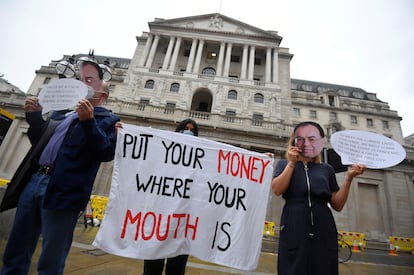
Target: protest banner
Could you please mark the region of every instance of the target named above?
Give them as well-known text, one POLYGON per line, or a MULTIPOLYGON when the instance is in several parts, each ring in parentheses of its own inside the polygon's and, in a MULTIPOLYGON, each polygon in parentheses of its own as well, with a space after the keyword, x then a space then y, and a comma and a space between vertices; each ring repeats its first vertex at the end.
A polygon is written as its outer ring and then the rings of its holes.
POLYGON ((198 137, 190 136, 168 131, 125 124, 118 135, 112 182, 107 208, 100 228, 94 241, 93 245, 109 253, 121 256, 140 259, 159 259, 184 254, 190 254, 202 260, 245 270, 252 270, 257 267, 261 246, 266 211, 273 169, 273 159, 262 154, 198 137))
POLYGON ((340 155, 342 164, 346 165, 358 163, 360 164, 364 164, 371 169, 381 169, 393 166, 398 164, 405 159, 406 153, 403 147, 397 142, 383 135, 378 134, 366 131, 356 130, 345 130, 336 132, 332 135, 330 141, 334 150, 340 155))

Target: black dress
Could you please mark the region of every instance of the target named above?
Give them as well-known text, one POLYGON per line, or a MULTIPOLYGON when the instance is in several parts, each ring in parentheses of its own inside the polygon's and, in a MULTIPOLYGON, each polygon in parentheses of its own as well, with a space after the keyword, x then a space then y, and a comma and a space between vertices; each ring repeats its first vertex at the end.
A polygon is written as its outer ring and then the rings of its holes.
MULTIPOLYGON (((338 255, 337 232, 336 225, 331 211, 328 205, 331 197, 331 193, 339 190, 335 175, 334 169, 328 164, 323 163, 319 164, 313 163, 308 163, 306 167, 302 162, 297 162, 288 189, 282 196, 286 201, 283 210, 280 223, 280 233, 278 259, 278 275, 333 275, 338 274, 338 255)), ((280 175, 287 164, 287 160, 280 160, 277 164, 274 172, 274 176, 280 175)))

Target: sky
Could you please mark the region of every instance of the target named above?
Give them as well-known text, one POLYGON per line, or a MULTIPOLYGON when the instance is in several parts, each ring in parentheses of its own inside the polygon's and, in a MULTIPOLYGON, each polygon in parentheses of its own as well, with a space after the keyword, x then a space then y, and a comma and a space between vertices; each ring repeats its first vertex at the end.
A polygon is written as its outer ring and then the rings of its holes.
POLYGON ((283 37, 281 47, 287 48, 294 56, 291 62, 291 78, 301 79, 336 84, 361 88, 367 92, 376 94, 378 99, 389 103, 391 110, 395 110, 402 119, 401 124, 404 137, 414 133, 414 1, 408 0, 227 0, 198 1, 194 0, 153 0, 147 1, 136 0, 0 0, 0 74, 11 83, 26 92, 35 76, 35 71, 52 60, 59 60, 66 54, 88 53, 93 48, 96 55, 106 55, 115 57, 132 58, 136 47, 136 37, 149 30, 148 23, 157 18, 171 19, 219 12, 224 15, 264 30, 278 31, 279 35, 283 37))

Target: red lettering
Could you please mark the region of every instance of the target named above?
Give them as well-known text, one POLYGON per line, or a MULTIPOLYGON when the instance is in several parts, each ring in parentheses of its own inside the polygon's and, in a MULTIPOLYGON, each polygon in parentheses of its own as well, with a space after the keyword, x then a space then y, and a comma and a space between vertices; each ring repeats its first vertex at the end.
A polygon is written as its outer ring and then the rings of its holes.
POLYGON ((245 177, 247 179, 253 182, 258 182, 262 185, 266 167, 270 164, 270 160, 265 161, 259 157, 253 156, 245 156, 244 154, 240 154, 236 152, 229 152, 225 153, 221 150, 219 150, 218 157, 218 173, 220 173, 223 169, 228 176, 230 174, 235 177, 237 176, 241 178, 245 177))
POLYGON ((129 208, 125 214, 125 216, 122 231, 120 237, 122 239, 126 238, 128 226, 133 226, 133 230, 135 230, 134 239, 136 241, 140 237, 145 241, 155 238, 159 241, 166 241, 169 237, 174 239, 181 238, 187 238, 190 230, 192 230, 191 239, 195 241, 199 217, 196 217, 194 223, 191 219, 190 214, 182 213, 173 213, 166 216, 162 214, 157 214, 151 211, 145 213, 139 212, 134 216, 129 208), (170 227, 175 226, 174 234, 171 236, 171 232, 170 227))
MULTIPOLYGON (((230 158, 230 152, 228 152, 228 153, 224 155, 223 151, 221 150, 219 150, 218 161, 218 173, 222 172, 221 171, 221 160, 219 159, 223 158, 223 160, 225 160, 230 158)), ((226 166, 226 173, 227 175, 229 171, 229 167, 227 164, 226 166)), ((227 163, 229 162, 228 160, 227 163)))
POLYGON ((187 238, 188 233, 191 228, 193 230, 193 234, 191 238, 193 240, 195 240, 196 236, 196 234, 198 223, 198 217, 196 217, 195 224, 193 225, 189 223, 190 219, 190 214, 187 214, 187 218, 185 228, 185 238, 187 238))

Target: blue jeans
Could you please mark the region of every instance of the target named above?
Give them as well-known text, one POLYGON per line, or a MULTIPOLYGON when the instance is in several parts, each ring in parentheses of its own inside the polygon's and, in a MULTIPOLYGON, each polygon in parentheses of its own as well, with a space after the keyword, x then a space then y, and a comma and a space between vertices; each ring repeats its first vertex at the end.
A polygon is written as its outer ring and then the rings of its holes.
POLYGON ((33 253, 35 251, 40 234, 43 236, 42 247, 42 251, 38 263, 37 271, 39 275, 50 275, 63 274, 66 259, 72 243, 73 233, 78 217, 78 212, 67 210, 51 210, 43 208, 43 202, 47 186, 51 176, 36 173, 32 177, 20 196, 13 225, 3 257, 3 268, 0 275, 13 274, 28 274, 33 253))

